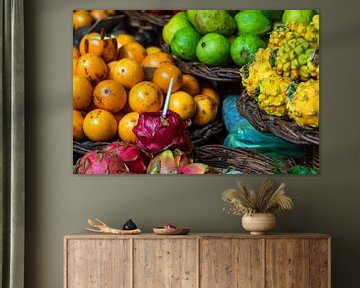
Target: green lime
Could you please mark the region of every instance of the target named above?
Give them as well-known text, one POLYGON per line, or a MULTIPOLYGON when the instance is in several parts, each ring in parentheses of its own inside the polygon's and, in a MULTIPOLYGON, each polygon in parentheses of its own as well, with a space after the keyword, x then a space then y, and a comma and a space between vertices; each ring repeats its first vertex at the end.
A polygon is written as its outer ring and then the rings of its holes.
POLYGON ((211 66, 223 66, 228 64, 230 60, 230 43, 228 39, 224 36, 220 34, 216 33, 209 33, 201 38, 197 45, 196 51, 197 59, 204 64, 211 66))
POLYGON ((196 50, 197 44, 201 38, 200 34, 192 27, 186 27, 176 32, 176 33, 171 42, 171 51, 179 58, 183 60, 191 61, 195 61, 197 59, 196 54, 196 50))
POLYGON ((190 23, 187 19, 185 12, 180 12, 173 16, 169 22, 164 26, 162 34, 164 40, 169 46, 176 32, 182 29, 187 27, 191 27, 190 23))
POLYGON ((213 33, 217 33, 221 34, 225 36, 229 36, 234 33, 236 29, 236 25, 231 15, 225 10, 198 10, 194 18, 194 26, 198 32, 202 34, 213 33))
POLYGON ((310 23, 314 14, 314 10, 285 10, 285 11, 282 18, 282 22, 285 24, 289 24, 290 22, 294 22, 303 23, 306 25, 310 23))
POLYGON ((246 64, 251 60, 251 56, 255 54, 258 50, 260 48, 265 48, 266 44, 262 39, 255 35, 249 34, 242 34, 235 39, 231 46, 231 57, 234 63, 240 66, 242 66, 246 64))
POLYGON ((182 12, 177 13, 171 18, 174 19, 181 18, 188 21, 187 13, 182 11, 182 12))
POLYGON ((272 24, 271 26, 271 21, 263 14, 261 10, 243 10, 241 11, 235 15, 235 19, 238 30, 238 34, 251 34, 258 35, 260 36, 265 34, 269 31, 271 30, 272 24))

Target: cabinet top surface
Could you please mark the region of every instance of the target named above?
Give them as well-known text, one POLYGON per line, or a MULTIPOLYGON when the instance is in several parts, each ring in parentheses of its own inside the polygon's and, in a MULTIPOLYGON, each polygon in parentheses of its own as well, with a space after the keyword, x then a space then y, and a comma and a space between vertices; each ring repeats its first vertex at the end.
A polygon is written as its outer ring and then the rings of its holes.
POLYGON ((66 239, 165 239, 163 238, 170 239, 172 238, 177 239, 229 239, 310 239, 328 239, 331 237, 328 235, 317 233, 295 233, 277 234, 257 235, 253 235, 242 233, 190 233, 187 235, 157 235, 153 233, 144 233, 136 235, 113 235, 97 233, 91 233, 85 232, 83 233, 78 233, 66 235, 63 237, 66 239))

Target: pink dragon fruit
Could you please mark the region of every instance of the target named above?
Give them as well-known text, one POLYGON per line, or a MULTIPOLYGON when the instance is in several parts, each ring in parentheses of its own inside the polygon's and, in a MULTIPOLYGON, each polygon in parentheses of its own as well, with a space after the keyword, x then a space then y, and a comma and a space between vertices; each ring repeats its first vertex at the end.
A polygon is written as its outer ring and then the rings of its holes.
POLYGON ((176 113, 168 109, 166 116, 162 118, 162 112, 146 112, 140 114, 137 125, 133 129, 134 134, 136 135, 138 147, 150 153, 155 154, 164 150, 179 148, 186 153, 190 151, 190 144, 189 133, 187 130, 187 123, 176 113))
POLYGON ((182 166, 178 169, 177 173, 180 174, 212 174, 216 172, 212 169, 212 168, 205 164, 201 163, 193 163, 182 166))
POLYGON ((150 174, 175 174, 179 168, 179 167, 183 166, 192 162, 186 155, 185 153, 178 149, 174 150, 176 151, 166 150, 164 151, 151 160, 151 161, 147 169, 147 173, 150 174))
POLYGON ((107 151, 92 151, 87 153, 78 161, 75 173, 80 174, 129 174, 129 170, 125 163, 114 153, 107 151))
POLYGON ((141 151, 137 146, 129 143, 119 142, 115 142, 109 144, 104 150, 112 152, 116 154, 128 167, 130 172, 137 174, 145 174, 146 172, 148 159, 141 151))

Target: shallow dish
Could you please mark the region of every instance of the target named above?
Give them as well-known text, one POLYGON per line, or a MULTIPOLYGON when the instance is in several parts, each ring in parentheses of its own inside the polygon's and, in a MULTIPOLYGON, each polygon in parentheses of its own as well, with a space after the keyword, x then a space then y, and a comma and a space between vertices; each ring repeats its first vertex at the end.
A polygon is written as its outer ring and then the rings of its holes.
POLYGON ((153 227, 153 232, 158 235, 185 235, 189 233, 190 229, 189 227, 185 227, 169 228, 157 227, 153 227))

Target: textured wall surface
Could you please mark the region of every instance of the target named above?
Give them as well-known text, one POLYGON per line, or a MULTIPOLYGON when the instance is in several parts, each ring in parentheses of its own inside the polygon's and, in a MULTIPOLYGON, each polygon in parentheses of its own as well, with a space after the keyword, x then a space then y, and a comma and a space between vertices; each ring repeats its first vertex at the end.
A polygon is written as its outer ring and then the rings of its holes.
MULTIPOLYGON (((80 177, 72 175, 71 94, 72 65, 71 60, 72 39, 71 10, 78 8, 144 9, 150 5, 161 5, 161 9, 214 8, 223 9, 280 8, 321 9, 321 174, 317 176, 272 176, 277 183, 286 182, 288 193, 298 197, 295 210, 279 219, 278 232, 323 232, 333 236, 333 287, 358 287, 358 274, 360 254, 359 204, 360 200, 359 177, 360 152, 359 117, 360 97, 354 86, 359 82, 360 23, 358 16, 359 1, 351 0, 344 2, 332 0, 314 1, 229 1, 186 1, 84 1, 33 0, 25 1, 26 67, 26 167, 26 287, 39 288, 63 288, 63 234, 83 231, 88 216, 97 217, 114 226, 120 226, 130 217, 146 232, 153 226, 168 222, 178 225, 190 225, 195 232, 240 232, 240 218, 229 215, 221 209, 224 205, 220 198, 221 191, 235 185, 236 176, 210 176, 156 177, 136 176, 80 177)), ((250 186, 256 186, 261 177, 253 176, 242 176, 250 186)))

